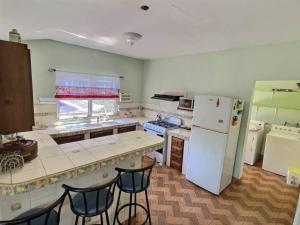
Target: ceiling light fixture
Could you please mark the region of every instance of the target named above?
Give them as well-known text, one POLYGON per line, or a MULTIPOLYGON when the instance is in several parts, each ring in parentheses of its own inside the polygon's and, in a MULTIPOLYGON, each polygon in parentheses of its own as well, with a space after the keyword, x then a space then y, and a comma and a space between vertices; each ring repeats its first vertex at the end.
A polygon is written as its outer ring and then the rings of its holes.
POLYGON ((132 46, 134 43, 135 45, 135 42, 142 38, 142 35, 138 33, 132 32, 125 32, 127 33, 123 33, 123 37, 125 38, 126 42, 127 42, 132 46))
POLYGON ((142 5, 140 8, 145 11, 149 10, 150 7, 147 5, 142 5))

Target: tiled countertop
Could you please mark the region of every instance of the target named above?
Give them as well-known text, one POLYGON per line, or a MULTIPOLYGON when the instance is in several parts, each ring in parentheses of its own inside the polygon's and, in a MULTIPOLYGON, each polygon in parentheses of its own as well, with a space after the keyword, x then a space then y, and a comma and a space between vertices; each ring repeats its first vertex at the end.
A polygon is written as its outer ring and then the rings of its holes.
POLYGON ((0 195, 11 195, 41 188, 49 184, 53 184, 61 181, 70 179, 82 174, 96 170, 104 166, 109 162, 115 163, 122 160, 126 160, 126 158, 142 154, 162 148, 164 143, 164 139, 154 135, 141 131, 136 131, 80 141, 61 145, 57 145, 46 131, 32 131, 21 134, 26 138, 38 141, 38 157, 29 163, 25 163, 24 167, 10 173, 0 175, 0 195))
POLYGON ((145 122, 149 121, 149 118, 143 117, 133 117, 131 118, 124 118, 116 119, 98 123, 85 123, 69 125, 63 125, 54 127, 50 127, 45 130, 45 132, 53 137, 60 137, 68 135, 82 134, 90 132, 100 131, 102 130, 113 129, 126 126, 135 125, 140 125, 142 126, 145 122))
POLYGON ((168 131, 168 134, 182 139, 188 140, 190 138, 191 132, 192 131, 184 129, 178 128, 180 129, 173 129, 168 131))

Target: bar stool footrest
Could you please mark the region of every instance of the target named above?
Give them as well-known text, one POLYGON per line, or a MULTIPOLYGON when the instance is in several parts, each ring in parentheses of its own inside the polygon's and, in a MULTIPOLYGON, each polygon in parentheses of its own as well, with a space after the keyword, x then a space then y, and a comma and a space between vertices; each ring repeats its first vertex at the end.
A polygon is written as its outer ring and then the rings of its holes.
POLYGON ((119 219, 119 215, 120 211, 127 207, 129 207, 131 205, 132 207, 137 206, 143 209, 146 214, 146 218, 144 222, 139 225, 145 225, 149 219, 149 213, 146 207, 145 206, 138 203, 134 204, 127 203, 127 204, 122 205, 117 211, 116 221, 117 221, 119 225, 123 225, 122 224, 119 219))

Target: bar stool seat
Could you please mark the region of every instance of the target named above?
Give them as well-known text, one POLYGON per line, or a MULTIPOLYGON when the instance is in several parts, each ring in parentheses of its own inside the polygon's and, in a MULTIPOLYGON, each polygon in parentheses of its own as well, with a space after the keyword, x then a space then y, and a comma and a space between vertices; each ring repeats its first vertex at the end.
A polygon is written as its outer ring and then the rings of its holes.
MULTIPOLYGON (((87 210, 87 214, 92 215, 97 215, 102 212, 103 212, 112 205, 113 201, 113 194, 107 189, 103 189, 99 191, 98 198, 99 198, 98 205, 98 212, 97 210, 96 203, 95 199, 97 198, 97 191, 91 192, 87 192, 86 195, 86 200, 87 206, 86 204, 87 210), (107 205, 105 204, 108 203, 107 205)), ((73 211, 75 214, 84 215, 86 214, 85 208, 84 199, 82 194, 76 194, 73 199, 73 202, 74 206, 73 211)))
POLYGON ((116 208, 113 225, 117 222, 117 224, 122 225, 122 224, 119 218, 120 212, 124 209, 128 207, 129 208, 128 221, 127 225, 131 225, 132 207, 134 207, 134 215, 136 218, 137 211, 137 207, 141 208, 146 214, 146 217, 143 223, 139 225, 145 225, 147 222, 152 225, 151 219, 150 208, 147 189, 150 184, 150 177, 152 169, 156 163, 156 159, 154 159, 150 165, 146 167, 137 169, 114 168, 121 174, 117 183, 119 190, 118 198, 116 208), (137 194, 141 192, 145 192, 146 206, 141 204, 137 203, 137 194), (121 192, 129 193, 129 202, 120 206, 121 192), (133 199, 134 196, 134 201, 133 199))
MULTIPOLYGON (((43 208, 33 208, 19 215, 15 218, 16 220, 36 214, 45 209, 43 208)), ((59 224, 58 215, 56 211, 55 210, 51 210, 49 214, 49 216, 48 220, 47 225, 57 225, 59 224)), ((48 215, 44 214, 43 215, 37 218, 33 219, 30 223, 32 225, 40 225, 45 224, 45 221, 47 216, 48 215)), ((21 225, 26 225, 29 223, 25 222, 23 223, 19 224, 21 225)))
POLYGON ((89 217, 100 216, 101 225, 104 225, 104 221, 103 214, 105 215, 106 223, 108 225, 110 224, 109 218, 108 211, 111 206, 113 202, 115 189, 117 182, 120 176, 119 172, 116 177, 107 183, 97 186, 90 187, 84 188, 71 187, 63 183, 63 187, 67 192, 70 202, 71 211, 75 214, 76 218, 75 219, 75 225, 77 225, 79 221, 79 218, 82 218, 82 225, 85 225, 86 219, 89 217))
POLYGON ((118 181, 118 187, 122 189, 122 191, 130 193, 136 193, 144 191, 147 188, 148 184, 148 180, 149 180, 148 176, 143 176, 142 172, 138 172, 140 173, 134 173, 134 178, 132 179, 132 174, 128 173, 123 173, 118 181), (135 181, 133 185, 133 179, 135 181))

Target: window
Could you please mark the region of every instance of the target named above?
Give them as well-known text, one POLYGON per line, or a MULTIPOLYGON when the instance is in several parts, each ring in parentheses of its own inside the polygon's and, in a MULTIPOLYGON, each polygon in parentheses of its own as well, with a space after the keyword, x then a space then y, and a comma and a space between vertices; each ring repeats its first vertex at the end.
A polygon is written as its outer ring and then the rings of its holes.
POLYGON ((92 116, 97 116, 106 114, 111 115, 115 114, 117 110, 117 101, 115 100, 92 100, 92 116))
POLYGON ((119 77, 95 75, 68 72, 56 71, 56 92, 55 96, 59 101, 59 119, 67 119, 79 117, 87 117, 105 115, 111 115, 116 113, 117 109, 117 100, 119 96, 119 92, 120 86, 119 81, 119 77))
POLYGON ((59 106, 59 118, 61 119, 65 119, 77 117, 88 117, 89 113, 89 105, 88 100, 60 100, 59 103, 58 108, 59 106))
POLYGON ((77 118, 94 117, 104 115, 112 115, 116 114, 118 105, 116 100, 96 100, 92 99, 94 100, 59 100, 58 109, 59 107, 59 119, 72 119, 77 118))

